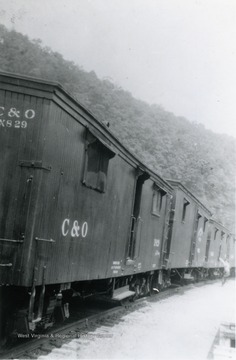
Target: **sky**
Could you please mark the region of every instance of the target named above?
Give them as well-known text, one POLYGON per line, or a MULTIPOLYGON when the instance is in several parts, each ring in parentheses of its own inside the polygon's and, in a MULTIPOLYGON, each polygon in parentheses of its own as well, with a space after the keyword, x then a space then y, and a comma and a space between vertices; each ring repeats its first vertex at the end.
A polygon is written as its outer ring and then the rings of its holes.
POLYGON ((40 38, 43 44, 60 53, 67 59, 73 61, 86 71, 95 71, 99 78, 107 78, 131 93, 137 98, 147 102, 159 104, 176 115, 186 117, 188 120, 204 124, 206 128, 218 133, 225 133, 236 137, 236 100, 236 0, 39 0, 0 0, 0 23, 26 35, 31 39, 40 38))

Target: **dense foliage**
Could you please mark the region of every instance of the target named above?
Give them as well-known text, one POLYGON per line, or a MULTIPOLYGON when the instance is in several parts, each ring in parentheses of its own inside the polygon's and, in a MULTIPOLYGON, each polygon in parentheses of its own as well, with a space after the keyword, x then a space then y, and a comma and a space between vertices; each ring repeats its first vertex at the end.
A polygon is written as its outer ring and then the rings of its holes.
POLYGON ((58 81, 101 121, 109 121, 111 131, 134 153, 151 168, 165 178, 178 179, 187 187, 210 209, 214 212, 215 218, 233 230, 234 224, 235 176, 235 146, 236 140, 230 136, 217 134, 205 129, 203 125, 192 123, 184 118, 176 116, 157 105, 151 105, 136 99, 128 92, 107 80, 100 80, 93 71, 88 73, 72 62, 66 60, 58 53, 54 52, 49 48, 43 47, 40 40, 30 40, 25 36, 14 31, 10 31, 0 25, 0 70, 40 77, 45 79, 58 81))

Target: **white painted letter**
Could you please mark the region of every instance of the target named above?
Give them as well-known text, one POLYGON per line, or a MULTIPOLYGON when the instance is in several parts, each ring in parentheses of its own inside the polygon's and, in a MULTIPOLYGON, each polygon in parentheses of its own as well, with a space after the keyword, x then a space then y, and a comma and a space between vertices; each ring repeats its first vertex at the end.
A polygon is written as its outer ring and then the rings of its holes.
POLYGON ((86 222, 84 222, 82 226, 82 234, 81 234, 84 239, 87 235, 88 229, 88 223, 86 222))
POLYGON ((69 219, 65 219, 63 222, 62 227, 62 234, 63 236, 67 236, 68 232, 69 234, 69 229, 66 229, 65 227, 67 223, 67 226, 69 226, 70 220, 69 219))
POLYGON ((25 111, 25 116, 27 119, 31 119, 35 117, 35 111, 33 109, 29 109, 25 111))

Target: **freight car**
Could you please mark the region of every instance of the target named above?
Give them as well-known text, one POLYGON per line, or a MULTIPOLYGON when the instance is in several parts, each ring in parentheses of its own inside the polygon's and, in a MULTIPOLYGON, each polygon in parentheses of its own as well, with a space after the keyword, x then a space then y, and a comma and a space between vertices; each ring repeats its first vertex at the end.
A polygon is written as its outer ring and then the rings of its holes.
POLYGON ((167 258, 168 259, 167 266, 168 268, 172 269, 172 277, 184 280, 200 279, 204 277, 205 251, 207 238, 208 226, 212 213, 182 184, 178 181, 168 180, 173 188, 173 198, 171 208, 170 222, 168 240, 168 246, 166 250, 167 258))
POLYGON ((167 182, 147 167, 120 143, 107 126, 100 122, 58 84, 0 72, 0 255, 0 339, 12 333, 26 333, 51 326, 54 322, 69 317, 70 298, 77 293, 82 299, 97 293, 116 300, 148 294, 168 285, 172 276, 192 277, 204 273, 206 250, 211 252, 207 229, 211 214, 183 185, 173 181, 167 182))
POLYGON ((218 276, 223 274, 223 265, 220 259, 225 260, 229 262, 232 275, 235 270, 235 240, 233 236, 228 229, 226 229, 223 225, 212 219, 210 219, 208 233, 207 237, 205 269, 207 270, 209 277, 213 277, 218 276))
POLYGON ((227 255, 229 262, 231 274, 231 276, 235 276, 235 265, 236 251, 235 246, 236 240, 234 235, 230 233, 229 234, 229 238, 227 246, 227 255))
POLYGON ((41 327, 47 327, 52 323, 56 308, 57 318, 69 317, 69 301, 74 291, 84 297, 97 293, 102 293, 119 300, 127 296, 148 293, 150 289, 150 283, 160 275, 163 265, 163 248, 167 239, 168 221, 171 193, 171 186, 134 157, 112 134, 106 126, 96 120, 93 115, 80 105, 57 84, 1 73, 0 136, 0 248, 1 254, 0 269, 2 334, 8 327, 10 332, 18 332, 27 333, 41 327))
POLYGON ((232 233, 221 224, 213 219, 213 214, 201 203, 197 197, 178 180, 168 180, 173 189, 172 193, 171 210, 169 218, 169 228, 165 251, 166 270, 169 270, 169 275, 172 282, 178 282, 182 283, 191 280, 197 281, 206 278, 213 278, 217 276, 222 276, 224 270, 224 266, 220 259, 226 260, 230 263, 231 273, 234 274, 235 270, 235 239, 232 233))

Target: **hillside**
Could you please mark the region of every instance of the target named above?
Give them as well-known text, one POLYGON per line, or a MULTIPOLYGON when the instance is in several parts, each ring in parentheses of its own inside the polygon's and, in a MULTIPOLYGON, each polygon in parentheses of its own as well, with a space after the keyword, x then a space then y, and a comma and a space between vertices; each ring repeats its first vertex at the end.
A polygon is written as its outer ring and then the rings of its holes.
POLYGON ((151 105, 136 99, 128 92, 107 80, 100 80, 94 72, 87 72, 72 62, 66 60, 58 53, 54 52, 49 48, 43 47, 40 40, 31 40, 19 33, 11 31, 0 25, 0 70, 32 76, 60 82, 78 101, 86 107, 101 121, 109 121, 111 131, 134 153, 151 168, 165 178, 178 179, 187 187, 210 209, 214 212, 215 218, 234 231, 235 207, 235 157, 236 141, 233 137, 217 134, 205 129, 203 125, 193 123, 182 117, 178 117, 157 105, 151 105))

